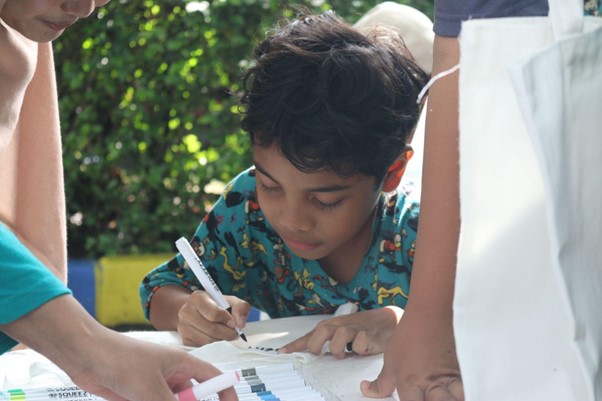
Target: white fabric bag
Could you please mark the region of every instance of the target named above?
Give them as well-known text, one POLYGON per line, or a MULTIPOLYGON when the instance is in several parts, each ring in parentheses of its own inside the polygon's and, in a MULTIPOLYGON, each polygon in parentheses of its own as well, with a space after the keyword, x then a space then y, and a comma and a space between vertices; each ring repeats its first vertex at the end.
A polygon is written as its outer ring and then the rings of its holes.
POLYGON ((550 0, 550 16, 466 21, 463 25, 460 40, 460 189, 462 228, 460 237, 454 305, 454 330, 467 401, 602 401, 602 192, 602 20, 584 16, 581 0, 550 0))

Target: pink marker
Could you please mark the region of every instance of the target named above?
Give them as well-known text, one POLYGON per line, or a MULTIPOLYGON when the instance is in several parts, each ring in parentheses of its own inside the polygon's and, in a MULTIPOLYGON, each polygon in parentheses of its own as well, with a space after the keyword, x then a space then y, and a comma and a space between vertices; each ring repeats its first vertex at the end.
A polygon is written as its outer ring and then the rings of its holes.
POLYGON ((176 398, 180 401, 200 401, 212 394, 216 393, 233 386, 240 381, 240 376, 238 371, 228 371, 201 383, 193 385, 193 386, 176 394, 176 398))

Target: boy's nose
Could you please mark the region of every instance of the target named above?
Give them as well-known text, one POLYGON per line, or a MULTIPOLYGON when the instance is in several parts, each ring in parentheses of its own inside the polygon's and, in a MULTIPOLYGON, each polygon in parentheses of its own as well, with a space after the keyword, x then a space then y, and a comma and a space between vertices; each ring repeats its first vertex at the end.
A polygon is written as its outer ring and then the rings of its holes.
POLYGON ((94 10, 98 6, 94 0, 70 0, 62 3, 61 7, 62 11, 77 17, 80 18, 85 18, 89 16, 94 10))
POLYGON ((281 226, 291 233, 306 231, 311 230, 311 220, 303 210, 299 207, 293 207, 289 208, 281 209, 279 218, 281 226))

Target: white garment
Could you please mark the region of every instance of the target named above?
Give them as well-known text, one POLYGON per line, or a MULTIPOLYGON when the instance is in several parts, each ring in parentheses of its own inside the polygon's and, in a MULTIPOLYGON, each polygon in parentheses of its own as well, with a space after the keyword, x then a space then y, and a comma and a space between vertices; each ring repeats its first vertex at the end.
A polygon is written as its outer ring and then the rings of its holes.
POLYGON ((583 17, 582 4, 577 0, 550 0, 550 17, 506 18, 468 21, 463 24, 460 39, 460 191, 462 224, 459 247, 454 307, 454 329, 466 400, 508 401, 602 401, 602 318, 597 310, 602 303, 602 180, 598 172, 602 166, 602 144, 599 113, 602 102, 602 19, 583 17))

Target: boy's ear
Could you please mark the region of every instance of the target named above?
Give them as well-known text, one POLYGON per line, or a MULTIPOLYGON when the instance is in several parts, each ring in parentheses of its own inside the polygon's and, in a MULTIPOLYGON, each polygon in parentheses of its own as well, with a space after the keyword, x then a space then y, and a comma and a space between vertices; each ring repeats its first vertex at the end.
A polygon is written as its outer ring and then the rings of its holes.
POLYGON ((383 181, 382 191, 387 192, 391 192, 395 190, 399 185, 404 173, 408 162, 411 158, 413 156, 414 152, 411 146, 407 145, 406 146, 399 157, 399 158, 394 161, 389 168, 387 172, 383 181))

